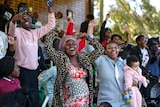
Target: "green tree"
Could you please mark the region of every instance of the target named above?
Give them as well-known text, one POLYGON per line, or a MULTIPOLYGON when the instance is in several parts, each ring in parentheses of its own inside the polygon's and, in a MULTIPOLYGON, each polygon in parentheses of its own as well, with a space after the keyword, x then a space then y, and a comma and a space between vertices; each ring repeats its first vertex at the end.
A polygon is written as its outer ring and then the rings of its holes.
POLYGON ((130 27, 130 29, 131 37, 132 41, 136 38, 134 37, 140 34, 143 34, 148 37, 158 36, 156 35, 160 34, 159 23, 160 25, 160 12, 156 12, 158 11, 151 5, 149 0, 141 0, 142 4, 139 4, 135 1, 137 0, 132 0, 133 3, 134 1, 136 5, 137 3, 136 7, 132 8, 127 0, 116 0, 116 4, 117 5, 111 6, 111 10, 110 12, 112 20, 116 23, 115 24, 112 29, 113 29, 113 32, 116 33, 120 34, 125 38, 124 26, 127 25, 131 26, 130 27), (140 8, 142 13, 143 14, 138 14, 136 10, 138 10, 136 9, 140 8))

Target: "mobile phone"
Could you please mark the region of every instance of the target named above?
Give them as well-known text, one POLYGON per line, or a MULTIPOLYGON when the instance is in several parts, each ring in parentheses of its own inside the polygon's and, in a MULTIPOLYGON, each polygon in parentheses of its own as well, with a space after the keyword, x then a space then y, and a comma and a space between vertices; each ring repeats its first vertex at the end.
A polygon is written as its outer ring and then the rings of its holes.
POLYGON ((52 1, 48 0, 46 0, 46 1, 51 8, 54 4, 52 1))
POLYGON ((20 7, 19 9, 19 13, 27 12, 27 8, 25 7, 20 7))

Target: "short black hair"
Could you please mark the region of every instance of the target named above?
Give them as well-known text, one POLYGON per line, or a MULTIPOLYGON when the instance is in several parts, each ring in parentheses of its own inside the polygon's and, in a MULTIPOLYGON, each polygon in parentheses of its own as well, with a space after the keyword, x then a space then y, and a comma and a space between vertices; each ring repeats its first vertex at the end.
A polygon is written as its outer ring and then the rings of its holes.
POLYGON ((36 91, 30 88, 25 86, 26 87, 23 87, 14 91, 10 92, 7 93, 0 97, 0 107, 40 107, 40 102, 36 91))
POLYGON ((138 45, 138 43, 141 39, 145 37, 144 35, 140 35, 136 38, 136 42, 138 45))
POLYGON ((115 42, 111 41, 109 41, 104 47, 105 50, 107 46, 108 45, 112 43, 117 45, 118 48, 118 46, 115 42))
POLYGON ((158 43, 156 42, 152 42, 148 44, 148 46, 149 50, 152 46, 158 45, 158 43))
POLYGON ((92 14, 88 14, 86 17, 89 21, 94 19, 94 15, 92 14))
POLYGON ((112 31, 111 29, 107 27, 107 28, 104 29, 105 32, 109 31, 113 32, 112 31))
POLYGON ((114 37, 119 37, 120 40, 122 40, 122 37, 118 34, 114 34, 111 36, 111 40, 113 40, 114 37))
POLYGON ((131 55, 127 57, 126 61, 127 65, 131 67, 132 65, 132 63, 140 61, 139 60, 135 55, 131 55))
POLYGON ((0 60, 0 78, 9 76, 13 71, 14 70, 15 60, 13 57, 9 56, 6 56, 1 59, 0 60))

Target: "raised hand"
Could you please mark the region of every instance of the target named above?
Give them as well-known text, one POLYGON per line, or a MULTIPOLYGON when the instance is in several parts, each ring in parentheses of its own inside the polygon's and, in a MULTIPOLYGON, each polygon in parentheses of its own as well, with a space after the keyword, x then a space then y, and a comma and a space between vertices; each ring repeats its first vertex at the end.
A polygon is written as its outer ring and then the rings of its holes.
POLYGON ((7 40, 10 45, 14 45, 15 43, 15 38, 13 36, 9 35, 7 38, 7 40))
POLYGON ((96 24, 95 20, 91 20, 88 25, 87 35, 88 34, 89 35, 93 35, 94 29, 94 28, 96 25, 96 24))
POLYGON ((127 25, 126 24, 125 29, 126 33, 129 33, 129 26, 127 25))
POLYGON ((12 21, 15 25, 16 21, 22 20, 21 19, 23 18, 23 14, 26 12, 21 12, 23 13, 19 13, 15 15, 12 19, 12 21))

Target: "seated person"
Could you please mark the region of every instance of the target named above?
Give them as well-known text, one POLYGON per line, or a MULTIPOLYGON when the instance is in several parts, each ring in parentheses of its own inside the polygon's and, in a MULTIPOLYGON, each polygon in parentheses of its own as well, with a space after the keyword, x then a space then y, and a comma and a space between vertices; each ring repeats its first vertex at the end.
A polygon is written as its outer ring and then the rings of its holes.
POLYGON ((0 60, 0 96, 1 96, 6 93, 11 91, 15 91, 13 90, 21 88, 20 86, 20 82, 18 78, 16 77, 19 77, 20 72, 17 64, 14 58, 9 56, 7 56, 3 58, 0 60))

